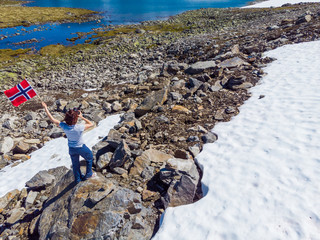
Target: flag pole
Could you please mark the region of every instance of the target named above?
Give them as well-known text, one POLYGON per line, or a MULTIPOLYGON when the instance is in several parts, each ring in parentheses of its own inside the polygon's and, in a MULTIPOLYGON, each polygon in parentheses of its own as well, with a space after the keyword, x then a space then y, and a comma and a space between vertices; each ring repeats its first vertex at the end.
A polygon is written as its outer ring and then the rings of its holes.
POLYGON ((39 94, 37 92, 37 95, 41 102, 43 102, 43 101, 39 94))
MULTIPOLYGON (((43 101, 39 94, 38 95, 38 90, 37 92, 33 86, 33 90, 37 93, 36 94, 41 102, 43 102, 43 101)), ((26 78, 25 77, 25 79, 26 79, 26 78)))

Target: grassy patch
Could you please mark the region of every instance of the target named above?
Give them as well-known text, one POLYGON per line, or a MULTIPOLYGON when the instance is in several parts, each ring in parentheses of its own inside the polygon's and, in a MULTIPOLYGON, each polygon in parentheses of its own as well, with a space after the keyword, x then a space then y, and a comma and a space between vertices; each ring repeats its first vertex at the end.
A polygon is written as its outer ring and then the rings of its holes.
POLYGON ((26 2, 22 1, 8 0, 7 0, 0 0, 0 6, 17 6, 22 4, 26 2))
POLYGON ((31 50, 29 49, 20 49, 16 50, 6 49, 0 49, 0 62, 11 61, 17 59, 25 58, 25 55, 23 55, 31 50))
POLYGON ((179 24, 175 23, 174 24, 162 23, 164 24, 159 24, 147 26, 144 27, 144 29, 150 31, 167 32, 182 32, 182 31, 190 29, 190 26, 187 26, 183 24, 179 24))
POLYGON ((92 45, 84 44, 80 44, 72 46, 66 46, 58 44, 56 45, 49 45, 44 47, 40 49, 40 55, 44 56, 59 57, 65 55, 69 55, 77 52, 78 51, 89 50, 87 49, 94 48, 94 46, 92 45))
MULTIPOLYGON (((139 29, 142 29, 146 31, 163 32, 181 32, 185 30, 190 29, 190 27, 182 24, 172 23, 173 24, 167 23, 163 23, 159 24, 154 24, 146 26, 140 26, 139 29)), ((93 38, 106 37, 111 37, 136 33, 137 28, 138 27, 133 27, 127 26, 129 27, 120 27, 110 30, 99 32, 95 32, 97 33, 93 36, 93 38)))
POLYGON ((38 7, 31 7, 9 6, 0 6, 0 28, 12 27, 17 26, 24 25, 37 24, 49 22, 70 21, 77 21, 83 19, 86 15, 97 13, 91 10, 70 8, 38 7))

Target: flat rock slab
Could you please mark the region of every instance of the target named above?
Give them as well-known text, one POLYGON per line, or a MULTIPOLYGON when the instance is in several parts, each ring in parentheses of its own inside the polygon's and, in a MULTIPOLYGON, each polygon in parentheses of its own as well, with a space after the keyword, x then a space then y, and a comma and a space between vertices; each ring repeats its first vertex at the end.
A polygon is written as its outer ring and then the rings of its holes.
POLYGON ((219 64, 219 67, 226 68, 230 68, 237 67, 243 65, 247 65, 248 63, 242 59, 238 57, 233 57, 235 58, 228 59, 224 61, 219 64))
POLYGON ((197 74, 203 72, 204 70, 216 67, 216 65, 215 61, 201 61, 197 62, 191 65, 186 71, 186 73, 193 74, 197 74))

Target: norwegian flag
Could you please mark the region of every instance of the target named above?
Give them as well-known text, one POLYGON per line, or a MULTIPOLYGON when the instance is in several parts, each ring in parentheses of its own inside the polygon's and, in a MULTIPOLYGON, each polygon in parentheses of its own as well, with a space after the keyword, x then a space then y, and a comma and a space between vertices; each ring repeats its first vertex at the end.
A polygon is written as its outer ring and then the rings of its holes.
POLYGON ((16 106, 16 107, 37 95, 33 88, 30 85, 27 80, 23 80, 21 83, 12 88, 8 90, 4 91, 5 95, 7 96, 14 106, 16 106))

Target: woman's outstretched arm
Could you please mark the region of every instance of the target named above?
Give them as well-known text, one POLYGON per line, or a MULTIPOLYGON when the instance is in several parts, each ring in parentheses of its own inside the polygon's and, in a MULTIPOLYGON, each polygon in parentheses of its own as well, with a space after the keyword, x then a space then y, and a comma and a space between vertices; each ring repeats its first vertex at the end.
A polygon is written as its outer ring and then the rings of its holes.
POLYGON ((60 121, 54 118, 53 117, 49 111, 47 107, 46 103, 42 102, 42 106, 44 107, 46 113, 50 119, 52 123, 53 123, 58 126, 59 126, 60 122, 60 121))

